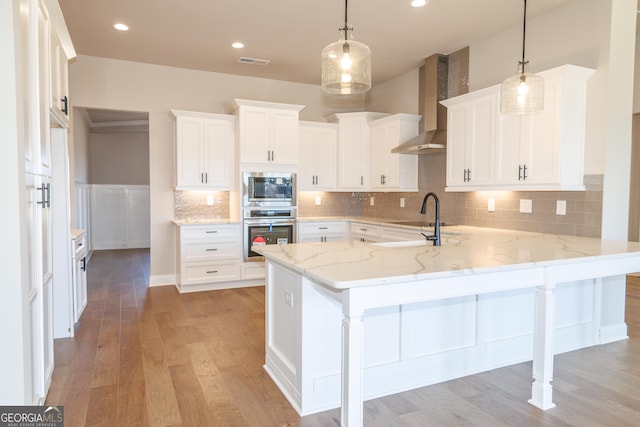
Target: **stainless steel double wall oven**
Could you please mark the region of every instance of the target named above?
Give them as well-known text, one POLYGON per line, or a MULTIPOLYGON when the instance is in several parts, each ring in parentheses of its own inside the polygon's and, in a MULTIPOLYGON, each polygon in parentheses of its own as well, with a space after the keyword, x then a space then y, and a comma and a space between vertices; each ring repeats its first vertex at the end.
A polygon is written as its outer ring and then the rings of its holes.
POLYGON ((297 199, 296 180, 296 173, 243 172, 243 232, 244 257, 245 261, 262 261, 263 257, 250 249, 252 245, 261 245, 294 243, 296 238, 297 199))

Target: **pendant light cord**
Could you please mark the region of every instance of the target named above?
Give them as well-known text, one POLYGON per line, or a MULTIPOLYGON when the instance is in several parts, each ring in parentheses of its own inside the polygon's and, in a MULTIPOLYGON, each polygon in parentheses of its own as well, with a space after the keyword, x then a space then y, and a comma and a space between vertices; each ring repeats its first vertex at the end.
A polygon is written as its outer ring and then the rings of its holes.
POLYGON ((522 54, 522 58, 523 72, 524 74, 525 54, 525 50, 526 30, 526 8, 527 0, 524 0, 524 7, 523 28, 523 39, 522 54))
POLYGON ((345 42, 348 42, 348 31, 353 30, 352 28, 349 28, 348 23, 348 17, 347 12, 348 0, 345 0, 345 10, 344 27, 340 29, 340 31, 344 31, 344 36, 345 42))

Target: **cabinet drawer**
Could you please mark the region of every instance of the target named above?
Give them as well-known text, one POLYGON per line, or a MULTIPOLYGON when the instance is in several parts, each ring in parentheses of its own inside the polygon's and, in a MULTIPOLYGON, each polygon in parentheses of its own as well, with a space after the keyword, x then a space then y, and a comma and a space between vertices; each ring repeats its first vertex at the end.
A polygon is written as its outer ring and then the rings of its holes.
POLYGON ((351 234, 353 235, 355 234, 363 236, 374 237, 379 237, 381 234, 381 227, 368 224, 360 223, 351 223, 351 234))
POLYGON ((81 235, 73 239, 72 239, 74 247, 73 249, 76 258, 81 258, 86 252, 86 233, 82 233, 81 235))
POLYGON ((193 242, 182 242, 181 247, 181 253, 182 261, 197 261, 204 260, 227 259, 233 258, 240 259, 241 255, 241 248, 240 241, 234 242, 218 242, 213 239, 211 241, 193 242))
POLYGON ((181 240, 215 239, 221 238, 224 239, 229 240, 229 238, 236 238, 240 241, 240 226, 236 225, 220 226, 221 225, 203 226, 201 225, 195 226, 188 225, 190 226, 181 226, 180 230, 181 240))
POLYGON ((190 263, 185 263, 181 264, 181 285, 198 284, 216 282, 231 281, 240 279, 240 266, 239 262, 194 262, 190 263))
POLYGON ((305 234, 309 235, 322 234, 347 233, 348 231, 347 222, 310 222, 308 223, 299 223, 299 234, 305 234))

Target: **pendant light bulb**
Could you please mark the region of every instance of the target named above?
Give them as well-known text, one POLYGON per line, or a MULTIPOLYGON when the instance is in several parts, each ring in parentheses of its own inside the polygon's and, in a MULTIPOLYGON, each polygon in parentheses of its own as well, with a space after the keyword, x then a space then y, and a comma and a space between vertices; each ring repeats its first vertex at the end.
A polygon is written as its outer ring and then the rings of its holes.
POLYGON ((340 65, 342 70, 346 71, 351 69, 353 61, 351 60, 349 52, 349 45, 348 43, 344 43, 343 48, 343 53, 342 57, 340 61, 340 65))
POLYGON ((538 112, 544 110, 544 80, 539 76, 534 74, 528 73, 527 69, 528 63, 525 58, 526 13, 526 0, 524 0, 523 44, 522 47, 522 60, 518 62, 517 73, 504 80, 501 89, 501 112, 505 114, 524 114, 538 112))
POLYGON ((371 87, 371 53, 369 47, 363 43, 353 40, 350 34, 354 29, 348 25, 347 16, 347 0, 345 0, 345 18, 344 27, 339 29, 341 39, 328 45, 322 50, 321 57, 322 79, 322 89, 326 92, 334 94, 355 94, 368 91, 371 87))

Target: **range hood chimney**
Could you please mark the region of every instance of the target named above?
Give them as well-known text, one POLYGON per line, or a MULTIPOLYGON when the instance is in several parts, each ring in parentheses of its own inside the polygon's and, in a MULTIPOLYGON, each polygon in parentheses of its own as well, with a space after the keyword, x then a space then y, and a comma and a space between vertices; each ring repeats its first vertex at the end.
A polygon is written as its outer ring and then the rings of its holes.
POLYGON ((418 112, 422 117, 420 134, 395 148, 390 152, 405 154, 424 154, 445 151, 446 145, 447 109, 439 101, 447 99, 448 79, 448 56, 440 54, 435 54, 425 59, 424 66, 419 68, 419 103, 418 112))

